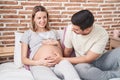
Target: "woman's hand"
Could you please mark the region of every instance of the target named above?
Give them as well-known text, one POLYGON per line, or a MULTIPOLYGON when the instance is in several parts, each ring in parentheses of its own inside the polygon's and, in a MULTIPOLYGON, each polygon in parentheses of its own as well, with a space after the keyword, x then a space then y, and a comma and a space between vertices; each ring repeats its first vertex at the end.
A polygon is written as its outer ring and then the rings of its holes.
POLYGON ((59 55, 55 54, 54 55, 41 59, 37 60, 36 63, 37 66, 43 66, 52 67, 59 63, 63 58, 64 57, 62 57, 58 54, 59 55))
POLYGON ((51 63, 58 64, 63 58, 60 54, 56 53, 55 54, 51 56, 46 58, 46 60, 51 60, 50 64, 51 63))
POLYGON ((48 60, 45 58, 41 59, 40 59, 36 61, 35 60, 35 64, 38 66, 44 66, 51 67, 55 65, 57 63, 54 63, 52 59, 48 59, 48 60))

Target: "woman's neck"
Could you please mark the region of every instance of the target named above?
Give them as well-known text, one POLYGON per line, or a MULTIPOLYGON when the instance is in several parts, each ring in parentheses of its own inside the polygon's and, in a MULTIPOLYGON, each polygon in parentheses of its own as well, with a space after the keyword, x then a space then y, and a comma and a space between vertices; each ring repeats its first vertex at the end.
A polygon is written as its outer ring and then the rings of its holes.
POLYGON ((46 32, 48 30, 45 28, 39 28, 38 27, 37 32, 46 32))

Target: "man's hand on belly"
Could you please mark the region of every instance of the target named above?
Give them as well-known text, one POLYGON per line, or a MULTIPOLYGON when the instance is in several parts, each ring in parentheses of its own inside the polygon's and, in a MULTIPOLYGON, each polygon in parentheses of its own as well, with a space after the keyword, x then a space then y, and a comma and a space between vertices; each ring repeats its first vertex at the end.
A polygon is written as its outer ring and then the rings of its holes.
POLYGON ((50 63, 54 63, 57 64, 64 58, 58 53, 53 52, 55 53, 55 54, 44 59, 48 60, 52 60, 51 61, 50 63))

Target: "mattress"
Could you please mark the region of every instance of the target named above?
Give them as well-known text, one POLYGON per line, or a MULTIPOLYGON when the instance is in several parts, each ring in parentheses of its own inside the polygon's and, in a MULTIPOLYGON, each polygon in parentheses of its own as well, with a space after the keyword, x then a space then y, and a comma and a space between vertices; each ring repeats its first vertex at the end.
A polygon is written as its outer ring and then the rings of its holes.
POLYGON ((8 62, 6 63, 0 64, 0 80, 34 80, 32 75, 30 71, 25 69, 24 67, 19 68, 12 62, 8 62))

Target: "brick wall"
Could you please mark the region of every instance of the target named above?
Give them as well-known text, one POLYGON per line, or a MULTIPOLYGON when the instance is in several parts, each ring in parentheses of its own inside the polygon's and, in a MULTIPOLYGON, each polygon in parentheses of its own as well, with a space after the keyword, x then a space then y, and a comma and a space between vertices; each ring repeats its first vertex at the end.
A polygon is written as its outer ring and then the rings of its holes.
POLYGON ((112 31, 115 29, 119 29, 120 31, 120 0, 1 0, 0 3, 0 46, 6 47, 4 46, 14 46, 14 32, 17 31, 23 31, 27 30, 30 26, 31 12, 32 8, 36 5, 42 5, 46 7, 49 13, 50 17, 50 27, 56 29, 63 28, 69 24, 70 23, 70 19, 73 13, 74 13, 80 10, 84 9, 88 9, 92 11, 95 17, 96 23, 103 25, 104 28, 108 31, 109 35, 112 35, 112 31))

